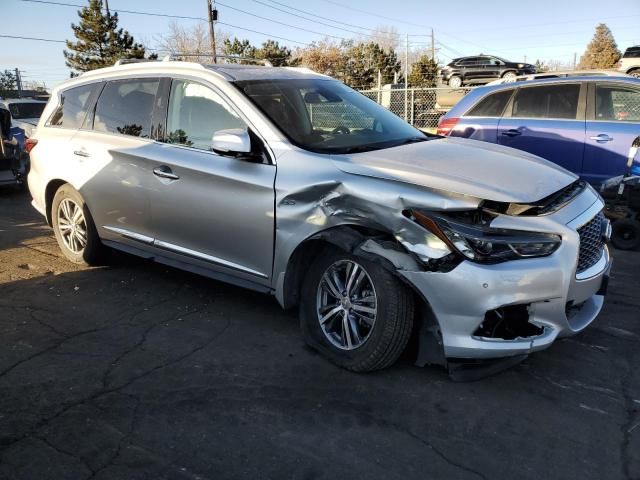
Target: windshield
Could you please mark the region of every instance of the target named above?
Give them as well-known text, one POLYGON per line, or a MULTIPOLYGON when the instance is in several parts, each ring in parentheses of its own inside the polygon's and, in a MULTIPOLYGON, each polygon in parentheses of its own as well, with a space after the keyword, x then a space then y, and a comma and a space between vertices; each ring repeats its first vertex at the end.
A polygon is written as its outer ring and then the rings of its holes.
POLYGON ((409 143, 428 140, 428 136, 408 124, 394 114, 363 95, 335 80, 315 79, 288 79, 284 80, 267 80, 239 81, 235 83, 251 100, 295 145, 310 151, 325 153, 351 153, 382 149, 409 143))
POLYGON ((19 103, 13 103, 8 105, 10 111, 14 119, 28 119, 33 118, 38 119, 41 115, 45 107, 46 103, 42 102, 35 102, 31 103, 25 102, 21 102, 19 103))

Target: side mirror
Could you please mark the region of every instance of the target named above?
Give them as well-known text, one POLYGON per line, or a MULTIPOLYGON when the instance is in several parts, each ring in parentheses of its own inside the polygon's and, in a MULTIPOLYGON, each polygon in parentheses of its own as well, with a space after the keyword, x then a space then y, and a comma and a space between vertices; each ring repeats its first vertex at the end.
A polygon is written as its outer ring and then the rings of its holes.
POLYGON ((211 147, 214 152, 222 154, 227 154, 241 156, 251 154, 251 140, 248 132, 244 129, 239 128, 237 129, 226 129, 217 131, 213 134, 211 147))

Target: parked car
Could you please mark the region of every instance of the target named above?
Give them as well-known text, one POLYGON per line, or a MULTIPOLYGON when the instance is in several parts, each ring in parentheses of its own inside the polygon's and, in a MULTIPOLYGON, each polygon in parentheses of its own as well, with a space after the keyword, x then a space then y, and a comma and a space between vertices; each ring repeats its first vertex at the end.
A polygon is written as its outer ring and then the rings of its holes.
POLYGON ((483 55, 478 56, 455 58, 446 66, 442 68, 441 73, 442 81, 452 87, 457 88, 464 85, 486 83, 495 79, 501 78, 507 81, 515 81, 516 77, 527 74, 532 74, 536 73, 536 67, 530 64, 519 62, 512 62, 495 56, 483 55))
POLYGON ((0 107, 0 187, 11 185, 23 185, 25 180, 28 166, 27 158, 24 152, 24 132, 21 128, 11 126, 11 114, 7 109, 0 107))
POLYGON ((608 76, 623 77, 627 75, 615 70, 582 70, 560 71, 551 71, 519 76, 514 79, 516 80, 507 80, 503 78, 487 83, 487 85, 496 85, 505 83, 535 80, 538 79, 563 78, 581 76, 608 76))
POLYGON ((27 138, 32 136, 34 130, 46 105, 46 101, 24 98, 19 99, 0 99, 0 108, 5 108, 11 113, 12 125, 23 130, 27 138))
POLYGON ((466 96, 439 121, 438 134, 480 140, 523 150, 551 161, 579 175, 593 185, 600 185, 605 179, 624 174, 629 149, 633 141, 640 133, 640 79, 628 77, 591 77, 587 76, 528 81, 524 83, 479 87, 466 96))
POLYGON ((370 99, 335 80, 304 69, 225 65, 207 66, 188 62, 158 61, 117 66, 85 73, 56 87, 30 144, 32 161, 29 183, 34 207, 46 217, 66 258, 77 263, 97 263, 107 246, 210 277, 274 295, 283 308, 298 307, 304 340, 338 365, 358 372, 379 369, 393 364, 414 334, 418 340, 419 363, 444 363, 451 358, 476 359, 524 355, 548 347, 556 338, 577 333, 593 322, 602 306, 610 262, 600 195, 570 172, 529 154, 481 142, 425 135, 370 99))
POLYGON ((627 48, 620 61, 619 60, 618 69, 619 71, 633 76, 639 78, 640 78, 640 45, 627 48))

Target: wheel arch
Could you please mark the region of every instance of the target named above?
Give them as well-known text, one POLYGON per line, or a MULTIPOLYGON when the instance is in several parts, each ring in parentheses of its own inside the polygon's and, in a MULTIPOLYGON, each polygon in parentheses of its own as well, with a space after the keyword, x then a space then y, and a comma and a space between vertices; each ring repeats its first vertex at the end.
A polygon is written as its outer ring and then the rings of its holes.
POLYGON ((52 206, 55 195, 59 188, 64 185, 70 183, 61 179, 52 179, 47 185, 45 189, 45 208, 46 220, 49 226, 53 226, 52 215, 52 206))

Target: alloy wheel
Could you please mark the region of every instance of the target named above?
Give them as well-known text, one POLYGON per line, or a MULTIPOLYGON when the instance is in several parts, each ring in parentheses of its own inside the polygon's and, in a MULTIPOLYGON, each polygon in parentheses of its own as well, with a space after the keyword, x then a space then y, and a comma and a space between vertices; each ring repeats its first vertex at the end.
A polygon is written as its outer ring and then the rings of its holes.
POLYGON ((82 253, 87 243, 87 227, 86 222, 82 208, 76 202, 69 198, 64 198, 59 205, 57 215, 59 233, 66 248, 76 254, 82 253))
POLYGON ((371 335, 377 316, 377 297, 373 283, 367 271, 357 262, 350 260, 339 260, 328 267, 322 276, 317 289, 316 302, 317 317, 322 331, 331 344, 342 350, 353 350, 363 345, 371 335))

